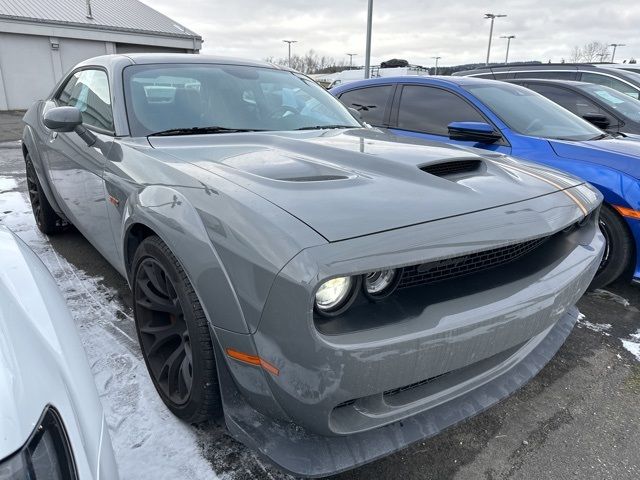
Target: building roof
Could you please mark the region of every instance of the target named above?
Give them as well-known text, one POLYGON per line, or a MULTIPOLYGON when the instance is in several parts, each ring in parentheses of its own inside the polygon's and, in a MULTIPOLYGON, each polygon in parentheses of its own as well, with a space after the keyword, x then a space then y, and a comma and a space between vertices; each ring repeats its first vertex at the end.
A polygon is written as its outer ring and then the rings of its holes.
POLYGON ((66 25, 138 33, 150 33, 176 37, 202 39, 199 35, 183 26, 138 0, 90 0, 92 17, 88 17, 87 0, 0 0, 0 20, 9 19, 46 24, 66 25))

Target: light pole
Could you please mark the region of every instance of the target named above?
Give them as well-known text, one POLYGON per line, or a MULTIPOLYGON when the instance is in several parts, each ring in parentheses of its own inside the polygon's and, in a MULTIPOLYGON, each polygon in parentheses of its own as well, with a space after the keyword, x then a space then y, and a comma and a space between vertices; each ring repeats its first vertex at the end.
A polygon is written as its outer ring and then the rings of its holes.
POLYGON ((442 58, 441 56, 435 56, 430 58, 435 59, 435 71, 434 75, 438 76, 438 60, 442 58))
POLYGON ((283 42, 288 44, 288 65, 290 69, 291 67, 291 44, 293 43, 297 43, 297 41, 295 40, 283 40, 283 42))
POLYGON ((627 45, 618 43, 613 43, 608 46, 612 46, 613 48, 612 56, 611 61, 613 64, 614 60, 617 47, 622 47, 627 45))
POLYGON ((511 39, 516 38, 516 36, 514 35, 507 35, 499 37, 507 39, 507 44, 505 60, 505 65, 509 63, 508 62, 509 52, 511 39))
POLYGON ((352 67, 352 61, 353 57, 359 55, 356 53, 348 53, 345 55, 349 56, 350 59, 349 64, 349 68, 351 71, 352 67))
POLYGON ((489 63, 490 54, 492 38, 494 23, 495 19, 498 18, 505 17, 508 15, 504 14, 496 14, 488 13, 483 17, 486 19, 491 19, 489 39, 488 46, 486 61, 486 65, 490 64, 489 63))
POLYGON ((370 77, 370 66, 371 46, 372 24, 372 20, 373 0, 368 0, 367 28, 366 39, 365 67, 364 78, 367 79, 370 77))

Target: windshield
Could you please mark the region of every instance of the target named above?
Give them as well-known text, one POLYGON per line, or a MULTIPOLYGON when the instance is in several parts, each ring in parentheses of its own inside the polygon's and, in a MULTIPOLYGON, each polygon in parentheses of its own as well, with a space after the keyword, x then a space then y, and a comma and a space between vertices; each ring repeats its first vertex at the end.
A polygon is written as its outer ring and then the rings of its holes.
POLYGON ((313 81, 293 72, 248 66, 208 64, 157 64, 131 66, 124 69, 125 98, 130 129, 132 136, 144 136, 168 130, 213 127, 238 130, 292 130, 328 126, 360 127, 361 126, 341 103, 313 81))
POLYGON ((497 115, 511 130, 524 135, 554 139, 577 140, 587 140, 601 136, 602 131, 553 102, 535 92, 516 85, 495 83, 496 85, 491 84, 473 85, 465 86, 466 90, 473 94, 497 115))
POLYGON ((605 103, 610 108, 618 112, 623 116, 636 122, 640 122, 640 101, 625 94, 621 93, 616 90, 598 85, 590 84, 579 87, 583 90, 595 96, 601 101, 605 103))

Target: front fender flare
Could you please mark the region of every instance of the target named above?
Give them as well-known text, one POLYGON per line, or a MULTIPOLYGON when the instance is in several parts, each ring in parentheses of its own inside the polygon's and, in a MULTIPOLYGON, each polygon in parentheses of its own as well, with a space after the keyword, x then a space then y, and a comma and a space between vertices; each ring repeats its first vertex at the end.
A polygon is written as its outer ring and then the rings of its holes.
POLYGON ((122 249, 122 258, 127 259, 134 252, 127 252, 127 239, 133 226, 140 223, 157 234, 179 260, 195 290, 206 315, 213 326, 238 333, 250 333, 239 301, 229 276, 213 244, 197 211, 181 193, 170 187, 156 185, 147 187, 129 197, 124 209, 122 235, 120 242, 122 249))

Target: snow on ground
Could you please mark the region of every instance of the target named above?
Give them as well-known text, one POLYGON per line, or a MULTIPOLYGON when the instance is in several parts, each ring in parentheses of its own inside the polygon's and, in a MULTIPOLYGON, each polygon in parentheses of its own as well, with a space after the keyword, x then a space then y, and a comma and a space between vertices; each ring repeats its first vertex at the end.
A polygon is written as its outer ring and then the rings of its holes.
POLYGON ((210 480, 217 478, 209 462, 203 457, 194 429, 176 419, 163 404, 156 392, 147 372, 134 336, 131 310, 113 299, 116 293, 101 285, 100 278, 92 278, 69 263, 55 251, 46 237, 37 230, 26 195, 21 192, 8 190, 16 188, 17 182, 12 178, 0 176, 0 224, 8 227, 21 237, 39 256, 54 276, 71 310, 87 355, 105 411, 121 475, 123 480, 164 479, 210 480))
POLYGON ((591 330, 596 332, 601 333, 606 336, 610 336, 610 333, 607 332, 612 329, 612 324, 599 324, 590 322, 586 320, 584 314, 580 313, 578 317, 577 323, 578 327, 585 327, 591 330))
POLYGON ((636 360, 640 361, 640 329, 638 329, 635 334, 631 334, 629 339, 620 339, 625 349, 629 351, 636 359, 636 360))

